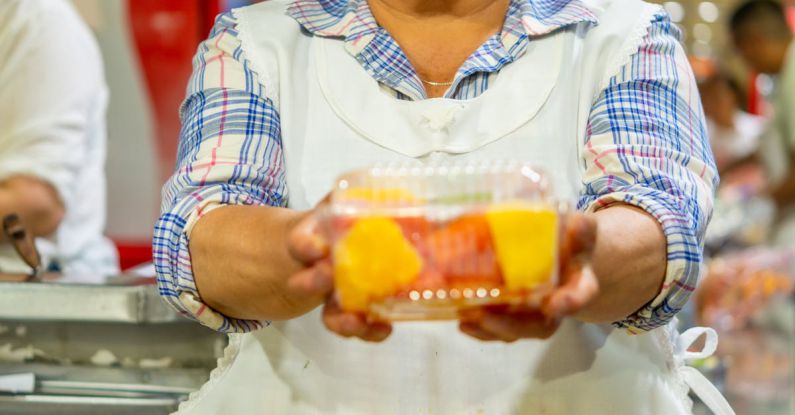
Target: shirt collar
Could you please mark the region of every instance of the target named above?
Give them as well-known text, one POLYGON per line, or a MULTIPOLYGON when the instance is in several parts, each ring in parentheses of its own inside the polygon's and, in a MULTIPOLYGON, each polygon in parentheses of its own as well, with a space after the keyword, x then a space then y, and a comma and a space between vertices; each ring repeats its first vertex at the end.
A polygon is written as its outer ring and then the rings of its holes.
MULTIPOLYGON (((358 60, 374 79, 411 98, 420 99, 424 97, 424 87, 404 53, 399 53, 399 47, 377 23, 371 12, 366 0, 295 0, 288 6, 287 14, 296 20, 303 28, 316 36, 342 38, 347 52, 358 60)), ((596 16, 585 5, 582 0, 511 0, 501 32, 488 40, 459 68, 454 81, 454 86, 469 75, 478 72, 497 72, 506 64, 515 60, 524 53, 528 39, 550 33, 567 26, 582 22, 598 23, 596 16)))
MULTIPOLYGON (((308 31, 318 36, 343 38, 356 49, 361 49, 377 34, 379 27, 371 13, 366 0, 293 0, 286 12, 308 31)), ((598 23, 598 19, 582 0, 512 0, 502 32, 503 43, 509 50, 514 39, 526 35, 530 37, 541 36, 575 23, 584 22, 598 23)))

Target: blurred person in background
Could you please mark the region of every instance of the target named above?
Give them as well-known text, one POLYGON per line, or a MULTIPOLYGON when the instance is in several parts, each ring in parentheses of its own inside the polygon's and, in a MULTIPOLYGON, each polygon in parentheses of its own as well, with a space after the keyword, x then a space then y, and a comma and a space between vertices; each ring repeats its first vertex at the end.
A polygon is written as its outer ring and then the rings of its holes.
MULTIPOLYGON (((106 138, 105 115, 108 96, 99 49, 89 29, 82 21, 69 2, 62 0, 3 0, 0 4, 0 134, 0 218, 12 213, 18 214, 34 238, 48 269, 79 276, 106 275, 117 272, 116 252, 111 243, 103 237, 105 214, 105 186, 104 169, 106 138)), ((0 273, 25 273, 28 269, 9 244, 0 237, 0 273)))
POLYGON ((738 85, 710 59, 696 58, 689 58, 694 71, 707 123, 708 132, 717 167, 722 176, 722 183, 727 183, 725 173, 738 167, 747 165, 754 162, 752 158, 758 147, 760 137, 766 127, 766 123, 763 117, 746 112, 741 108, 742 94, 738 85))
POLYGON ((777 245, 792 245, 795 241, 795 53, 792 46, 792 32, 787 22, 784 10, 780 3, 769 0, 752 0, 742 5, 735 11, 730 20, 730 28, 734 44, 739 54, 752 70, 777 77, 774 101, 775 112, 770 129, 762 141, 759 156, 767 172, 769 180, 769 192, 779 208, 779 224, 774 240, 777 245))

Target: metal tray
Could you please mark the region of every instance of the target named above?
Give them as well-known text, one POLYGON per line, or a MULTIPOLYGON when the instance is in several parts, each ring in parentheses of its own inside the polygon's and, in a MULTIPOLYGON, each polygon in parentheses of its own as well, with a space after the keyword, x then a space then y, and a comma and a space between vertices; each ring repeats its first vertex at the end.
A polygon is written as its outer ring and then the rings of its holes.
POLYGON ((0 320, 37 321, 72 321, 129 323, 133 324, 173 322, 183 320, 187 321, 165 304, 158 294, 153 278, 124 276, 102 279, 95 283, 88 283, 63 279, 48 280, 44 282, 29 283, 19 282, 0 282, 0 320))

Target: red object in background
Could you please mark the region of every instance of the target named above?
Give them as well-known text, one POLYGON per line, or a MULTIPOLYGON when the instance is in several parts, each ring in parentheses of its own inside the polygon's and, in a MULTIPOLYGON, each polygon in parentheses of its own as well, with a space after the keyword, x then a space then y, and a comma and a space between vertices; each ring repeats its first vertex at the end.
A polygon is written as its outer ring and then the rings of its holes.
MULTIPOLYGON (((141 73, 145 81, 146 91, 152 113, 155 147, 157 152, 159 172, 158 176, 163 182, 172 173, 180 128, 178 109, 185 96, 185 89, 192 70, 192 58, 200 42, 206 38, 217 14, 222 10, 222 0, 187 0, 173 1, 151 0, 128 0, 127 5, 130 28, 141 73)), ((140 263, 151 261, 152 253, 150 240, 137 241, 117 241, 122 271, 140 263)))
POLYGON ((155 138, 160 167, 159 178, 164 179, 170 175, 173 168, 180 126, 178 115, 178 109, 185 96, 185 88, 192 70, 192 58, 199 43, 206 38, 214 18, 221 10, 221 2, 217 0, 168 1, 156 0, 131 0, 127 2, 132 36, 134 40, 141 71, 143 73, 154 120, 155 138))
POLYGON ((120 269, 123 271, 140 264, 150 262, 152 258, 152 246, 150 242, 145 244, 138 241, 116 241, 120 262, 120 269))
POLYGON ((784 8, 787 19, 792 30, 795 31, 795 1, 790 0, 785 3, 784 8))
POLYGON ((750 72, 748 82, 747 105, 747 111, 752 114, 761 115, 761 103, 762 99, 758 91, 757 86, 757 78, 758 74, 754 72, 750 72))

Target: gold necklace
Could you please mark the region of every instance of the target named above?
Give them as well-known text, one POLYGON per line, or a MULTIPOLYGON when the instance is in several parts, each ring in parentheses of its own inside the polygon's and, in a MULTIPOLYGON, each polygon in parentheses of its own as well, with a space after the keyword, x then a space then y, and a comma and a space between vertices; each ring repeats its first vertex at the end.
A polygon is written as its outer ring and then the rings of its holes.
POLYGON ((427 81, 420 78, 419 78, 421 82, 422 82, 428 85, 437 87, 438 86, 451 86, 453 83, 453 81, 447 82, 441 82, 427 81))

